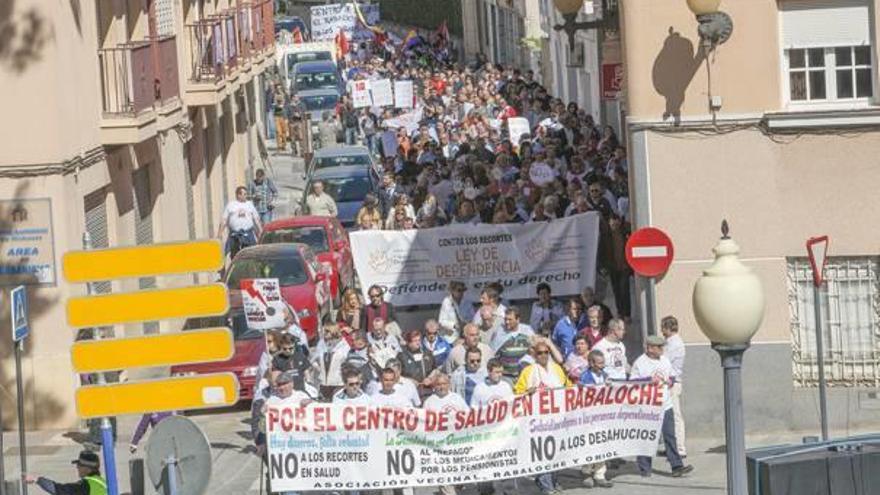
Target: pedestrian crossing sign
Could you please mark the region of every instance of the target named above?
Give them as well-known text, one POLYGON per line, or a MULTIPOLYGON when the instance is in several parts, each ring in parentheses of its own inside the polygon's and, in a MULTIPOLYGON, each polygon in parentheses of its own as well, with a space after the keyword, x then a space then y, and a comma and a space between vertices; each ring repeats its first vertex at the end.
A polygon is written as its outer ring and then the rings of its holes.
POLYGON ((19 286, 11 291, 11 319, 12 337, 14 342, 19 342, 28 336, 29 332, 27 298, 27 293, 24 286, 19 286))

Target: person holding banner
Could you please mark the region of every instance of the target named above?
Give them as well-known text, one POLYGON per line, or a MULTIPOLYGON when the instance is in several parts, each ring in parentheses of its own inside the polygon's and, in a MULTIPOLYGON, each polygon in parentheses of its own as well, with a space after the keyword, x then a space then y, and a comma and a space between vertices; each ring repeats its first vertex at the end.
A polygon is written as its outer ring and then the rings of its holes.
MULTIPOLYGON (((608 382, 609 378, 605 370, 605 359, 602 352, 598 350, 593 350, 588 353, 587 359, 589 364, 587 369, 583 371, 578 380, 581 385, 590 386, 603 386, 608 382)), ((607 480, 606 475, 607 467, 605 462, 587 464, 581 468, 585 477, 582 483, 588 488, 595 486, 609 488, 613 486, 612 482, 607 480)), ((586 337, 580 335, 578 338, 586 345, 586 337)))
POLYGON ((333 395, 332 404, 355 405, 364 405, 372 403, 371 397, 362 390, 363 383, 361 374, 357 369, 349 368, 342 373, 343 383, 343 388, 333 395))
MULTIPOLYGON (((551 350, 547 342, 539 341, 532 348, 532 355, 535 362, 525 367, 521 373, 514 387, 514 393, 518 395, 531 394, 542 390, 569 387, 571 383, 562 367, 556 362, 550 358, 551 350)), ((559 493, 560 489, 554 472, 537 475, 535 480, 543 495, 547 495, 559 493)))
MULTIPOLYGON (((511 400, 514 396, 512 386, 502 379, 504 370, 501 361, 493 358, 488 361, 486 379, 475 387, 470 405, 473 409, 489 405, 497 401, 511 400)), ((478 487, 480 495, 490 495, 494 493, 502 495, 513 495, 517 494, 515 478, 494 482, 480 483, 478 487)))
MULTIPOLYGON (((440 371, 435 378, 433 384, 435 392, 424 401, 423 409, 436 412, 444 412, 452 414, 457 411, 467 411, 469 408, 462 396, 450 390, 450 376, 440 371)), ((439 487, 441 495, 456 495, 457 491, 455 485, 444 485, 439 487)))
MULTIPOLYGON (((675 421, 670 390, 670 385, 674 383, 675 372, 670 361, 663 353, 666 342, 663 336, 651 335, 646 340, 645 353, 634 362, 631 372, 631 379, 636 380, 640 379, 650 381, 663 386, 663 403, 664 413, 662 425, 662 433, 667 459, 671 467, 673 477, 680 477, 694 470, 692 465, 685 465, 678 451, 674 425, 675 421)), ((648 456, 638 456, 637 463, 640 474, 644 477, 650 477, 652 473, 652 458, 648 456)))

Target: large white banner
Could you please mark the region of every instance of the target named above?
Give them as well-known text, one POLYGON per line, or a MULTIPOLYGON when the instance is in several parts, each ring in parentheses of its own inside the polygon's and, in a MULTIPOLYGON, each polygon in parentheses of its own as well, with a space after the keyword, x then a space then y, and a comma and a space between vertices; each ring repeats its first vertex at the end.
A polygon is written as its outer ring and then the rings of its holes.
POLYGON ((447 292, 447 284, 454 280, 465 282, 469 288, 478 290, 487 283, 499 281, 505 286, 504 297, 508 299, 525 299, 534 297, 536 285, 543 282, 550 284, 556 296, 579 294, 585 286, 594 286, 600 215, 594 211, 548 222, 536 222, 524 224, 457 224, 428 229, 403 231, 358 231, 350 235, 355 266, 365 295, 370 285, 377 284, 386 289, 388 300, 397 305, 440 304, 447 292))
POLYGON ((548 389, 506 400, 499 399, 481 408, 461 409, 451 405, 440 410, 402 409, 370 405, 310 404, 303 408, 296 404, 269 406, 266 418, 270 474, 273 491, 349 491, 451 485, 527 477, 621 457, 655 454, 663 415, 663 386, 644 383, 630 383, 611 386, 548 389))
MULTIPOLYGON (((350 3, 315 6, 311 7, 311 33, 313 41, 321 41, 334 40, 340 29, 344 31, 350 40, 358 42, 371 39, 371 32, 359 25, 354 8, 350 3)), ((361 10, 365 17, 368 24, 375 25, 381 21, 380 8, 378 4, 364 4, 360 5, 361 10)))

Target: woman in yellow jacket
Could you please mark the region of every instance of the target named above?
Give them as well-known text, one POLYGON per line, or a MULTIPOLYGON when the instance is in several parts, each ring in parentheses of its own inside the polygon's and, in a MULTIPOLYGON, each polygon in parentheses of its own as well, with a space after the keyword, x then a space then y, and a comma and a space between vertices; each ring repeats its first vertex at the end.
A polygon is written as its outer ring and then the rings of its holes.
MULTIPOLYGON (((531 353, 535 361, 523 369, 514 387, 514 391, 517 395, 530 394, 543 389, 551 389, 568 387, 572 385, 561 365, 551 358, 551 349, 549 344, 542 340, 538 340, 532 347, 531 353)), ((562 492, 557 482, 555 473, 551 472, 538 475, 535 480, 543 495, 556 495, 562 492)))

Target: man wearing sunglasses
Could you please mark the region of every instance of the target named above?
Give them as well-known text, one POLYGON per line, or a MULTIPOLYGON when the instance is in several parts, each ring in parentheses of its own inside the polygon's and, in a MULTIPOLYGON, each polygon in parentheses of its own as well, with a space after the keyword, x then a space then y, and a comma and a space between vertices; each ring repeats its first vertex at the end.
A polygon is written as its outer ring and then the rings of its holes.
POLYGON ((474 390, 479 383, 485 381, 487 374, 482 351, 476 347, 471 347, 466 350, 465 357, 465 364, 454 371, 451 377, 452 388, 454 392, 462 396, 469 406, 472 402, 474 390))
POLYGON ((350 368, 343 371, 343 388, 333 396, 332 403, 345 405, 368 404, 371 402, 370 397, 362 389, 362 377, 360 371, 350 368))
POLYGON ((384 292, 383 288, 377 285, 372 285, 367 292, 369 300, 369 304, 367 304, 361 314, 360 328, 365 329, 369 334, 373 329, 373 324, 376 318, 380 318, 386 323, 396 321, 394 306, 384 300, 384 292))

